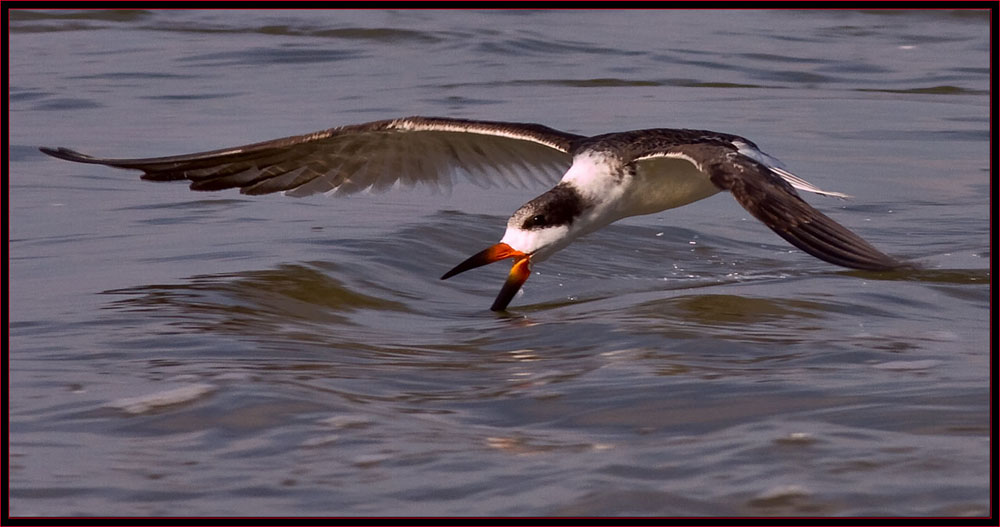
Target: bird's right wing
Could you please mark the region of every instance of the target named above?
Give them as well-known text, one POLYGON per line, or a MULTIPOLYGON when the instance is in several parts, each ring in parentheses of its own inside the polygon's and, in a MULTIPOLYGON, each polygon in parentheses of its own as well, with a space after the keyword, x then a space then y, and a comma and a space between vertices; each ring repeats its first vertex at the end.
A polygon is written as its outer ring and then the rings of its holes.
POLYGON ((40 148, 43 153, 65 160, 144 171, 143 179, 160 181, 189 180, 191 189, 206 191, 237 188, 244 194, 264 194, 284 191, 287 195, 299 196, 329 192, 348 194, 363 190, 384 191, 396 185, 411 186, 418 183, 449 188, 458 174, 481 186, 554 184, 572 163, 571 143, 582 137, 536 124, 481 121, 426 117, 412 117, 339 127, 313 133, 225 149, 169 157, 124 159, 92 157, 66 148, 40 148))

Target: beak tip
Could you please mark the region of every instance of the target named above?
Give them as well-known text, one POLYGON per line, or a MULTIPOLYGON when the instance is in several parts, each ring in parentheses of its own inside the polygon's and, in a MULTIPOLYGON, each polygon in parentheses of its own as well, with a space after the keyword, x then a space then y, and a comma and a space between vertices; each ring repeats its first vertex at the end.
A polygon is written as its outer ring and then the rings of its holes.
POLYGON ((498 298, 490 307, 490 311, 498 313, 505 312, 507 311, 507 306, 510 302, 502 302, 498 298))
POLYGON ((441 276, 440 280, 445 280, 462 272, 504 259, 512 257, 516 259, 507 280, 490 309, 495 312, 506 311, 507 306, 530 275, 530 255, 513 249, 507 244, 500 242, 472 256, 441 276))

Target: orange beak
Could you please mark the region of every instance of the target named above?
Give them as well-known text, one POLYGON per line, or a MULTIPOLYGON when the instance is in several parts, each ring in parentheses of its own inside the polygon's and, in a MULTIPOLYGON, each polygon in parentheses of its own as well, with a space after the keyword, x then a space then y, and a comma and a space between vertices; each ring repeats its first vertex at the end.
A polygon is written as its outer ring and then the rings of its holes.
POLYGON ((515 262, 499 294, 490 309, 494 311, 504 311, 523 284, 530 276, 530 264, 529 255, 519 251, 515 250, 505 243, 498 243, 470 257, 445 274, 440 278, 443 280, 465 271, 479 267, 508 258, 514 258, 515 262))

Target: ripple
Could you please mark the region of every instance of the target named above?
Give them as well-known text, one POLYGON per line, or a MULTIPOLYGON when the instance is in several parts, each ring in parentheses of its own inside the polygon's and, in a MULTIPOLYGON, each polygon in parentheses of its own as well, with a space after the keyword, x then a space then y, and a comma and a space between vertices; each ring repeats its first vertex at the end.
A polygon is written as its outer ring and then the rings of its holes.
POLYGON ((352 60, 365 56, 366 52, 355 50, 303 49, 255 48, 243 50, 209 53, 193 55, 179 59, 183 62, 188 62, 203 66, 266 65, 280 63, 302 64, 329 63, 352 60))
POLYGON ((211 332, 230 332, 242 335, 273 336, 275 331, 287 331, 299 334, 305 329, 314 330, 316 324, 349 323, 348 314, 359 310, 406 311, 406 307, 401 303, 351 290, 342 282, 314 267, 288 264, 277 269, 192 277, 187 283, 179 285, 155 285, 106 291, 110 295, 126 295, 130 298, 111 302, 109 309, 146 313, 156 318, 165 318, 190 329, 211 332))
POLYGON ((48 99, 32 105, 30 109, 41 111, 62 111, 77 110, 101 108, 105 105, 91 99, 85 99, 65 97, 48 99))
POLYGON ((891 89, 883 88, 879 89, 873 88, 859 88, 855 91, 864 92, 877 92, 907 94, 924 94, 947 95, 984 95, 989 94, 989 90, 978 90, 949 85, 934 86, 917 88, 901 89, 891 89))
POLYGON ((189 384, 151 393, 130 397, 116 399, 107 403, 107 407, 121 410, 129 414, 144 414, 165 408, 194 402, 203 399, 218 388, 213 385, 201 383, 202 384, 189 384))
POLYGON ((525 37, 516 38, 482 43, 475 47, 476 52, 487 54, 496 54, 508 56, 546 56, 554 54, 570 54, 605 55, 627 57, 633 57, 644 54, 644 52, 615 48, 596 46, 583 42, 559 41, 545 38, 525 37))

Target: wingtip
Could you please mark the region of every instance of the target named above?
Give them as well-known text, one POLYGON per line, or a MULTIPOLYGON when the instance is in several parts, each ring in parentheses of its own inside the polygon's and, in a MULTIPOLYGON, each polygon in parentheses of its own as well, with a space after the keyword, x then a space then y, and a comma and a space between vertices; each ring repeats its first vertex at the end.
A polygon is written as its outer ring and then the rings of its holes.
POLYGON ((43 146, 38 148, 41 152, 53 157, 69 161, 86 162, 92 159, 92 157, 74 150, 62 147, 52 148, 43 146))

